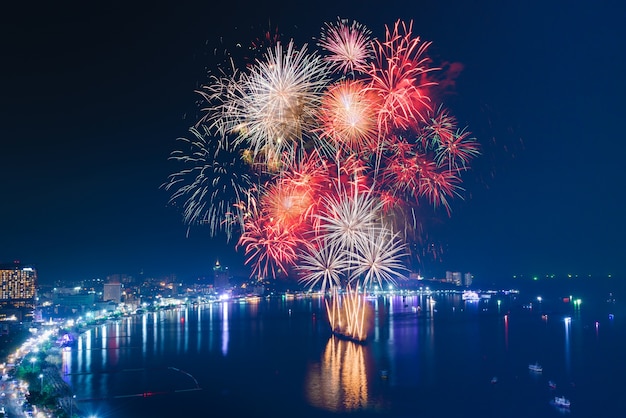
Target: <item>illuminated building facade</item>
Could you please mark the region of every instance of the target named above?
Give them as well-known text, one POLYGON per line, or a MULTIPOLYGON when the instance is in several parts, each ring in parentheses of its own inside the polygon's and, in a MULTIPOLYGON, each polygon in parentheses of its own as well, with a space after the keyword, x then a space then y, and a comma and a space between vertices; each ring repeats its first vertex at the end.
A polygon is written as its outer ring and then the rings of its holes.
POLYGON ((31 266, 23 265, 17 262, 6 264, 0 264, 0 305, 5 306, 10 305, 16 308, 35 308, 35 300, 37 277, 36 270, 31 266))

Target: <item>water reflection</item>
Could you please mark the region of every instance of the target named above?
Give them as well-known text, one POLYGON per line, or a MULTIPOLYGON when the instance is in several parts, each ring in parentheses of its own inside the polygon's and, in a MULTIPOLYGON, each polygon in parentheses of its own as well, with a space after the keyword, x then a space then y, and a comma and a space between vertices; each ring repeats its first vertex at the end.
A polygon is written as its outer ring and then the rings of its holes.
POLYGON ((229 326, 228 325, 228 303, 222 301, 222 353, 225 357, 228 352, 229 326))
POLYGON ((505 347, 507 352, 508 352, 509 346, 509 329, 508 314, 506 315, 504 315, 504 319, 505 341, 505 347))
MULTIPOLYGON (((148 340, 147 327, 147 314, 143 313, 141 318, 142 336, 142 352, 143 356, 145 356, 147 352, 147 344, 148 340)), ((130 321, 128 321, 128 324, 130 324, 130 321)))
POLYGON ((197 309, 197 334, 196 332, 197 338, 197 349, 198 353, 201 349, 202 339, 202 317, 201 315, 203 308, 202 304, 197 309))
POLYGON ((367 348, 362 345, 332 337, 328 342, 323 353, 321 363, 310 365, 306 383, 306 395, 310 404, 318 408, 336 412, 347 412, 367 407, 369 402, 369 385, 365 357, 367 348))
POLYGON ((566 370, 569 374, 570 368, 570 333, 571 319, 570 317, 566 317, 564 321, 565 331, 565 362, 566 370))
POLYGON ((107 353, 107 327, 106 325, 102 325, 99 329, 101 330, 101 347, 102 365, 102 369, 106 369, 107 353))

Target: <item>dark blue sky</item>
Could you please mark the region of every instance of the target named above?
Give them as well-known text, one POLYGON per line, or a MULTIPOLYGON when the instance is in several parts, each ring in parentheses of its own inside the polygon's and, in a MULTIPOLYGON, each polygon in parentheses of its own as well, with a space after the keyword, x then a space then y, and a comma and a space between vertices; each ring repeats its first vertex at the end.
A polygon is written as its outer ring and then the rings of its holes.
POLYGON ((175 167, 166 159, 198 115, 194 89, 207 80, 206 69, 216 69, 212 50, 250 41, 271 24, 301 44, 317 36, 324 23, 340 17, 358 20, 380 37, 395 19, 414 20, 414 33, 433 43, 429 53, 442 60, 462 63, 464 69, 456 81, 456 93, 445 100, 449 108, 479 139, 484 151, 465 183, 467 198, 453 202, 451 218, 441 213, 428 234, 445 248, 441 262, 427 264, 426 275, 441 275, 445 270, 468 271, 493 282, 517 274, 592 274, 624 277, 626 254, 626 204, 624 195, 626 138, 623 127, 626 63, 624 7, 616 2, 527 1, 517 2, 456 0, 421 4, 415 1, 351 2, 227 2, 229 6, 212 7, 209 2, 107 6, 84 3, 65 8, 44 2, 4 10, 0 27, 3 61, 1 69, 0 178, 3 199, 0 208, 0 261, 18 260, 36 265, 42 282, 100 277, 115 273, 161 275, 175 273, 184 278, 205 275, 218 258, 243 274, 249 273, 241 255, 222 239, 210 239, 206 230, 192 229, 188 237, 179 212, 167 206, 168 194, 159 187, 175 167))

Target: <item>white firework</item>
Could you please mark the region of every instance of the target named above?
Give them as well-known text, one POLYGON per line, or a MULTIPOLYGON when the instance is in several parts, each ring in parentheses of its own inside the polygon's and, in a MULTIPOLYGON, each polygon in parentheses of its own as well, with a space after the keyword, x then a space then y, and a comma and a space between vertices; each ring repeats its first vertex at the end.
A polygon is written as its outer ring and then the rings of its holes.
POLYGON ((203 86, 195 92, 201 95, 205 103, 201 109, 204 114, 196 125, 202 125, 206 127, 217 135, 223 137, 239 131, 241 122, 239 113, 235 111, 237 105, 247 98, 242 81, 242 74, 233 68, 233 74, 229 76, 223 72, 220 76, 211 76, 211 82, 203 86))
POLYGON ((371 41, 371 31, 361 24, 355 21, 350 25, 347 19, 339 19, 335 24, 327 23, 325 27, 322 31, 321 38, 318 45, 328 51, 329 55, 324 58, 330 63, 332 68, 345 74, 357 72, 364 72, 369 64, 373 56, 373 47, 371 41))
POLYGON ((358 185, 353 185, 350 192, 340 188, 337 193, 325 198, 323 202, 321 212, 317 215, 318 229, 320 233, 329 242, 340 247, 352 254, 355 249, 364 245, 363 243, 369 239, 369 234, 380 226, 380 221, 382 202, 374 196, 370 189, 360 191, 358 185))
POLYGON ((192 127, 193 139, 179 138, 186 145, 184 149, 173 151, 170 158, 183 164, 184 168, 168 176, 168 182, 162 185, 165 190, 172 191, 169 204, 182 204, 184 222, 189 225, 196 224, 208 225, 212 237, 220 230, 225 231, 228 241, 232 237, 233 227, 238 226, 243 229, 244 215, 243 207, 249 202, 251 189, 253 182, 247 166, 242 160, 239 152, 227 137, 218 138, 211 136, 206 127, 203 133, 192 127))
POLYGON ((226 112, 224 125, 226 129, 238 135, 238 143, 244 144, 250 148, 254 157, 263 155, 267 161, 277 161, 285 151, 293 155, 307 134, 315 131, 317 124, 317 114, 322 94, 330 80, 328 66, 316 52, 308 53, 306 45, 299 50, 295 49, 293 42, 289 42, 285 50, 280 43, 269 49, 263 61, 258 61, 247 73, 243 74, 236 86, 231 86, 232 93, 223 108, 226 112))
POLYGON ((344 277, 349 267, 348 261, 345 256, 345 252, 341 246, 331 244, 325 239, 317 240, 319 245, 315 245, 308 251, 302 254, 299 262, 298 269, 303 272, 303 276, 298 281, 311 288, 320 285, 322 292, 326 292, 326 288, 332 289, 341 286, 342 277, 344 277))
POLYGON ((368 288, 377 283, 382 289, 384 282, 396 283, 396 278, 406 279, 401 272, 407 270, 402 260, 406 255, 406 245, 400 241, 397 233, 395 234, 385 227, 381 227, 374 230, 367 236, 370 239, 358 241, 358 247, 352 262, 351 279, 351 283, 356 283, 364 288, 368 288))

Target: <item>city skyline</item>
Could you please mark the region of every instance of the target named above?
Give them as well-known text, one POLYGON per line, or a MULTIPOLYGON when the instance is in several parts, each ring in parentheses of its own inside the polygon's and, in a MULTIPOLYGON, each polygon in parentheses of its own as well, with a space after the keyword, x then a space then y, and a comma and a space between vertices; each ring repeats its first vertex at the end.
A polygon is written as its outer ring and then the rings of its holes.
POLYGON ((363 23, 378 37, 384 36, 384 27, 397 19, 412 20, 415 34, 432 43, 432 53, 456 70, 446 101, 462 125, 466 124, 481 145, 481 151, 464 183, 464 199, 453 199, 450 218, 442 209, 431 219, 425 219, 425 244, 432 243, 437 259, 424 258, 424 276, 442 276, 446 270, 473 273, 477 278, 496 280, 522 274, 624 275, 625 197, 618 192, 626 177, 618 159, 625 147, 619 127, 613 127, 623 110, 617 99, 626 91, 624 80, 623 29, 617 20, 620 11, 605 5, 588 6, 565 3, 517 5, 469 5, 459 2, 423 6, 397 0, 380 8, 357 7, 353 4, 306 6, 302 12, 297 4, 277 3, 265 8, 258 4, 233 4, 231 10, 218 10, 207 5, 109 8, 94 12, 43 8, 32 14, 16 5, 11 10, 12 21, 1 30, 9 58, 2 128, 3 163, 0 167, 6 201, 0 210, 0 261, 35 264, 41 281, 78 280, 115 274, 177 275, 183 278, 209 274, 217 259, 230 266, 234 274, 250 274, 242 252, 222 236, 211 238, 207 228, 185 226, 179 209, 168 205, 169 194, 160 187, 174 168, 168 158, 179 137, 186 137, 200 114, 196 90, 216 71, 223 52, 260 37, 270 24, 300 44, 313 43, 324 23, 335 21, 338 16, 363 23))

